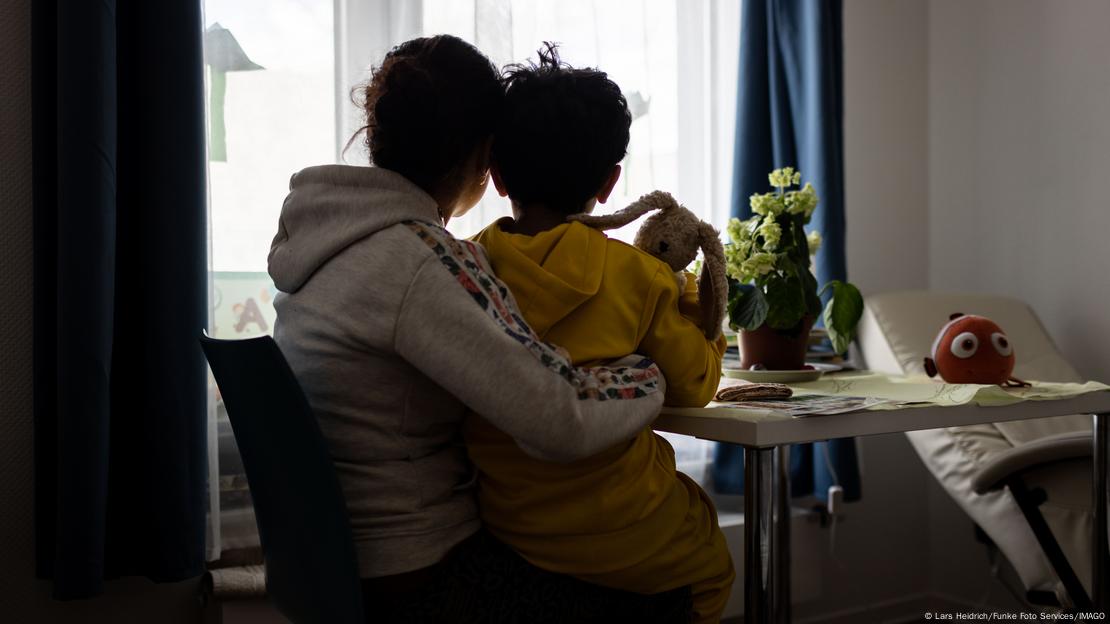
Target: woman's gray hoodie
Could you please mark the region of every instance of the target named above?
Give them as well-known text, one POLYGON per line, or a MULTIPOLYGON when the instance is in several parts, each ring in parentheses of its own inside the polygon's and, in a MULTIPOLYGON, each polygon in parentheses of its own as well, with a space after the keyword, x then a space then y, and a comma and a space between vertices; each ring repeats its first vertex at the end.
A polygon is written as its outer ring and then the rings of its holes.
POLYGON ((473 472, 460 438, 460 424, 468 408, 480 413, 534 456, 563 462, 585 457, 631 437, 653 420, 663 402, 662 379, 654 365, 641 361, 615 369, 576 369, 526 327, 507 288, 495 278, 480 245, 454 240, 441 226, 435 200, 401 175, 375 167, 320 166, 294 174, 269 256, 269 272, 278 289, 275 337, 305 391, 327 441, 345 496, 364 578, 395 574, 431 565, 480 526, 472 489, 473 472))

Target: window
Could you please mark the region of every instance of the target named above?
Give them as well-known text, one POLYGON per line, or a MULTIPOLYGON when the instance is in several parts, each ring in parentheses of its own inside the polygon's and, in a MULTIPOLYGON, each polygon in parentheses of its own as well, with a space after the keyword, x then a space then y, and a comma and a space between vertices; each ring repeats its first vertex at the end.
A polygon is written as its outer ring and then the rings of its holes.
MULTIPOLYGON (((207 0, 205 4, 205 53, 208 76, 208 103, 211 300, 210 334, 219 338, 245 338, 271 333, 276 315, 272 303, 275 290, 266 272, 267 255, 291 174, 307 165, 334 161, 335 151, 333 13, 331 0, 207 0)), ((210 483, 220 484, 210 491, 209 558, 214 560, 228 551, 256 547, 258 540, 246 481, 222 403, 214 386, 210 394, 210 483)))
MULTIPOLYGON (((701 217, 723 228, 729 212, 739 21, 739 0, 684 2, 680 0, 563 0, 557 3, 534 0, 425 0, 397 7, 397 2, 340 1, 345 16, 337 30, 343 35, 337 48, 344 75, 353 84, 366 78, 366 68, 379 60, 392 45, 413 35, 451 33, 476 45, 498 65, 534 58, 543 41, 560 42, 562 58, 573 65, 601 67, 623 88, 634 116, 629 149, 621 179, 607 207, 616 210, 652 189, 668 190, 701 217)), ((463 217, 453 220, 448 227, 456 236, 468 236, 509 211, 508 203, 491 188, 479 206, 463 217)), ((351 106, 339 121, 344 142, 360 125, 357 112, 351 106)), ((356 165, 367 161, 364 150, 348 150, 346 160, 356 165)), ((636 223, 611 234, 631 241, 636 223)), ((346 97, 347 84, 338 90, 346 97)))
MULTIPOLYGON (((543 41, 560 42, 562 58, 575 65, 601 67, 624 89, 634 116, 629 149, 620 183, 604 209, 615 210, 656 188, 670 191, 689 208, 722 230, 728 215, 739 24, 739 0, 566 0, 556 3, 543 0, 205 0, 205 39, 208 74, 212 313, 210 332, 220 338, 250 337, 272 332, 274 288, 266 273, 266 258, 291 174, 306 166, 335 162, 365 165, 369 159, 358 140, 344 152, 344 147, 362 121, 350 98, 351 88, 368 77, 368 68, 397 43, 424 34, 451 33, 473 43, 499 65, 531 58, 543 41)), ((221 487, 212 491, 211 555, 257 544, 249 499, 223 406, 213 388, 210 416, 211 472, 221 487)), ((468 236, 509 211, 508 202, 491 189, 475 209, 448 225, 455 236, 468 236)), ((701 480, 708 455, 708 443, 667 434, 676 448, 679 468, 701 480)), ((611 234, 630 241, 637 223, 611 234)))

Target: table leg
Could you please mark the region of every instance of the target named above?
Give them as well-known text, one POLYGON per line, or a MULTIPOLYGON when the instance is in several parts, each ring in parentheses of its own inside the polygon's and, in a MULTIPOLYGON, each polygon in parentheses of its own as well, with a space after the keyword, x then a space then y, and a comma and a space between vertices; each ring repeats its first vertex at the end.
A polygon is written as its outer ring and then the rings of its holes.
POLYGON ((791 552, 791 540, 789 446, 783 445, 774 448, 774 502, 775 516, 773 528, 773 568, 774 578, 773 582, 774 622, 791 622, 791 568, 790 564, 791 552))
POLYGON ((744 447, 745 480, 744 557, 745 585, 744 624, 767 624, 773 622, 773 577, 772 513, 774 509, 772 482, 774 448, 744 447))
POLYGON ((1093 508, 1094 520, 1093 524, 1092 575, 1092 597, 1095 608, 1104 612, 1110 609, 1110 549, 1108 549, 1108 460, 1107 451, 1110 432, 1110 413, 1094 414, 1093 484, 1093 508))

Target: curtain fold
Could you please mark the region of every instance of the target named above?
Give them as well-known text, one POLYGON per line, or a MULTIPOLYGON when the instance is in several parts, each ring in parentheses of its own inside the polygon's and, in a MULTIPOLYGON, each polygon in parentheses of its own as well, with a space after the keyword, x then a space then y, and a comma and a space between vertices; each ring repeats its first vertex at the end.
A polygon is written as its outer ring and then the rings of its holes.
POLYGON ((206 500, 206 369, 196 336, 207 323, 206 198, 200 2, 177 0, 153 3, 79 2, 61 0, 34 2, 33 17, 34 306, 34 367, 37 573, 53 580, 56 599, 78 599, 100 594, 104 579, 137 574, 158 581, 180 581, 203 573, 206 500))
MULTIPOLYGON (((733 217, 748 218, 751 214, 748 198, 753 193, 770 191, 767 175, 772 169, 792 165, 802 172, 803 182, 812 182, 821 200, 809 227, 822 233, 823 241, 815 260, 819 284, 846 279, 843 156, 842 1, 838 0, 743 0, 741 12, 740 60, 732 208, 733 217)), ((861 491, 855 441, 851 439, 793 446, 791 450, 791 483, 793 495, 826 498, 828 487, 836 482, 844 487, 846 500, 858 500, 861 491)), ((713 473, 716 490, 727 493, 743 493, 743 463, 741 446, 721 443, 716 449, 713 473)))

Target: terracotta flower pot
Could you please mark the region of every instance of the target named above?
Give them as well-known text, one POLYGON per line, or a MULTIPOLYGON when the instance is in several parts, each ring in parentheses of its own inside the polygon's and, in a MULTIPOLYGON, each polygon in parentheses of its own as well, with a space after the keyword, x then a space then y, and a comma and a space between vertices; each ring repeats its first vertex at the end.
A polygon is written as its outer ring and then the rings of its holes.
POLYGON ((808 345, 809 334, 816 317, 806 315, 795 328, 787 330, 776 330, 765 324, 754 331, 742 330, 739 336, 739 342, 742 368, 748 369, 755 364, 761 364, 768 370, 798 370, 803 368, 808 345))

